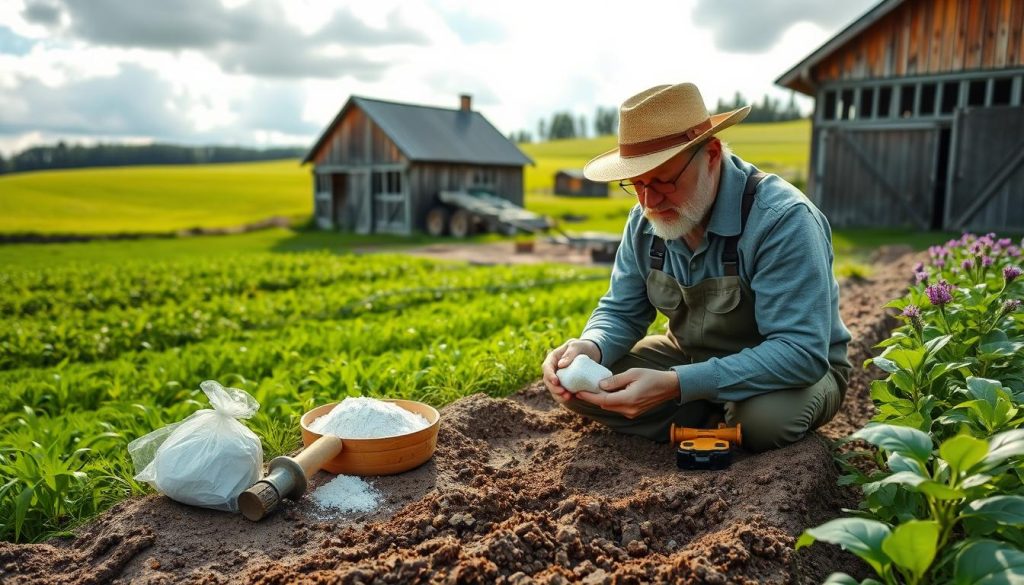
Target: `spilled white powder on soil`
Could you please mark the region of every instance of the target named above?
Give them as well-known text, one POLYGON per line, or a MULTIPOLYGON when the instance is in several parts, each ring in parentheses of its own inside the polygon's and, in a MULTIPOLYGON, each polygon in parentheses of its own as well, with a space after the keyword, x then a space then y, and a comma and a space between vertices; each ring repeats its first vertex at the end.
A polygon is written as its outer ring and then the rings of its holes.
POLYGON ((380 494, 373 486, 356 476, 338 475, 332 480, 316 489, 312 495, 313 500, 319 508, 326 512, 339 513, 360 513, 372 511, 377 507, 380 499, 380 494))
POLYGON ((322 435, 333 435, 345 438, 357 439, 380 438, 408 434, 430 426, 429 422, 422 416, 404 409, 391 403, 366 397, 347 397, 327 414, 314 420, 310 425, 311 430, 322 435))

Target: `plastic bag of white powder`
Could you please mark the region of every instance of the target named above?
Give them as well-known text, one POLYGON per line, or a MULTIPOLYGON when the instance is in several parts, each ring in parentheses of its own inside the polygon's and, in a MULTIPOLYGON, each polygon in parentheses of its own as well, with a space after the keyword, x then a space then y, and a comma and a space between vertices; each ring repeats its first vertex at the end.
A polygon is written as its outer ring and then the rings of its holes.
POLYGON ((252 417, 260 407, 255 399, 243 390, 223 387, 215 381, 203 381, 200 386, 214 408, 199 410, 184 420, 164 427, 131 442, 127 447, 137 471, 136 480, 147 482, 160 492, 181 503, 234 512, 238 511, 237 496, 261 478, 263 455, 260 439, 239 420, 252 417))

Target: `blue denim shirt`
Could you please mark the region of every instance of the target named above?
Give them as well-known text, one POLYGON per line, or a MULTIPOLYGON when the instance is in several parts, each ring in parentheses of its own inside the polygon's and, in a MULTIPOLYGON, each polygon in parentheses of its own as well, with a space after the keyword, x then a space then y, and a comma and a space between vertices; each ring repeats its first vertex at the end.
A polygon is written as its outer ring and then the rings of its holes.
MULTIPOLYGON (((760 184, 746 226, 738 243, 739 277, 755 295, 755 318, 764 343, 732 355, 674 367, 679 379, 681 404, 692 400, 737 401, 774 390, 809 386, 824 376, 830 365, 848 367, 847 345, 852 337, 839 316, 839 287, 832 271, 833 256, 830 227, 824 215, 796 188, 776 175, 768 175, 760 184)), ((650 249, 654 230, 638 205, 631 210, 613 268, 608 292, 600 299, 580 338, 594 341, 601 350, 603 365, 609 366, 625 355, 647 332, 657 313, 646 294, 646 280, 651 268, 650 249)), ((719 189, 703 242, 694 252, 681 240, 667 242, 664 270, 687 287, 709 278, 725 276, 721 258, 726 237, 741 233, 741 200, 747 177, 758 170, 734 155, 723 159, 719 189)))

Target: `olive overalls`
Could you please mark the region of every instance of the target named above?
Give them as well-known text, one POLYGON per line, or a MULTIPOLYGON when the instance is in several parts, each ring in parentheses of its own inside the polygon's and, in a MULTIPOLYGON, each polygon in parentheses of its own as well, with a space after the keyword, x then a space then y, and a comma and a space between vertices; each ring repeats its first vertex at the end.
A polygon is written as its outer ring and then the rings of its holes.
MULTIPOLYGON (((738 275, 737 243, 743 231, 739 234, 728 238, 722 258, 726 276, 707 279, 692 286, 684 286, 663 271, 665 250, 665 241, 656 236, 650 250, 652 269, 646 281, 648 300, 669 319, 667 335, 650 335, 639 341, 629 353, 610 367, 617 374, 632 368, 667 370, 674 366, 735 354, 763 343, 754 315, 754 294, 738 275)), ((670 426, 709 427, 723 420, 728 425, 742 424, 743 447, 751 451, 761 451, 783 446, 801 439, 808 432, 828 422, 836 414, 844 396, 850 370, 849 364, 832 365, 821 379, 809 387, 776 390, 738 402, 718 402, 696 400, 680 405, 674 400, 663 403, 631 419, 576 399, 570 400, 566 407, 619 431, 663 442, 668 440, 670 426)), ((743 194, 742 223, 744 227, 763 173, 755 173, 749 177, 743 194)))

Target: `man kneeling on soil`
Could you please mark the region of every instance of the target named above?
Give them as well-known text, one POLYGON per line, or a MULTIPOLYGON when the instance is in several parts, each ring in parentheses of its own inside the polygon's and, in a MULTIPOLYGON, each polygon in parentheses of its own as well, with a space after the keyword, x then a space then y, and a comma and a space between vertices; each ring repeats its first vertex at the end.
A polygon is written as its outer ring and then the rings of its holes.
POLYGON ((785 446, 832 419, 842 402, 851 368, 846 356, 850 335, 838 313, 839 290, 832 272, 831 230, 824 216, 793 186, 777 176, 764 174, 732 153, 714 134, 745 119, 750 107, 710 116, 694 84, 656 86, 626 100, 621 106, 618 147, 591 160, 583 170, 588 180, 616 181, 640 203, 631 210, 613 268, 609 291, 601 298, 579 339, 571 339, 549 353, 543 364, 543 380, 556 402, 621 432, 667 442, 670 426, 709 427, 720 421, 742 425, 744 447, 755 452, 785 446), (614 372, 599 385, 604 392, 568 392, 555 374, 582 353, 614 372), (667 334, 645 336, 658 311, 668 316, 667 334))

